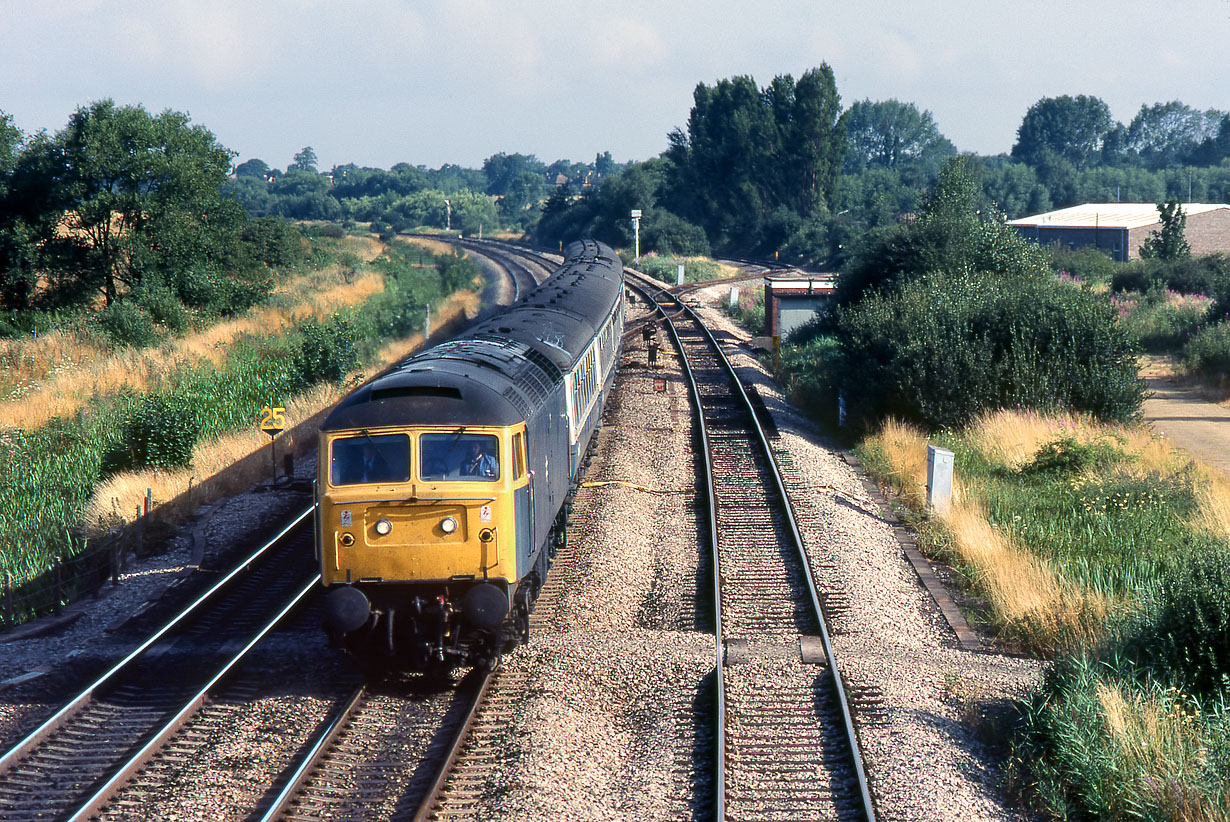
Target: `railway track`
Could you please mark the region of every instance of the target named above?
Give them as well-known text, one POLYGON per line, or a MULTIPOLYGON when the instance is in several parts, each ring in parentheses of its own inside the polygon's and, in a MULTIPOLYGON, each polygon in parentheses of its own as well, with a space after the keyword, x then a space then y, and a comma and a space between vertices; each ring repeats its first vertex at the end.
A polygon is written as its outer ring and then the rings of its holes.
POLYGON ((100 811, 131 776, 154 758, 162 747, 198 712, 226 674, 236 667, 252 648, 312 593, 318 581, 310 562, 310 507, 270 542, 260 548, 142 644, 0 757, 0 819, 86 819, 100 811))
POLYGON ((682 356, 701 424, 703 451, 708 461, 710 529, 716 574, 718 715, 716 793, 716 818, 723 820, 875 819, 840 673, 835 663, 824 618, 784 486, 752 404, 713 336, 679 298, 656 284, 646 283, 682 356))

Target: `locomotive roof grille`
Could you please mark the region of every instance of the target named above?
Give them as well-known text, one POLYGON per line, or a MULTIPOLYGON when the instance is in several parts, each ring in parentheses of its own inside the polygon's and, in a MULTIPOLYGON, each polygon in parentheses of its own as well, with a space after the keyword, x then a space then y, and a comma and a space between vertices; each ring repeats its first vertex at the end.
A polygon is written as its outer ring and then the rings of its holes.
POLYGON ((516 408, 523 418, 528 419, 531 414, 531 408, 520 391, 518 391, 516 386, 510 385, 502 392, 502 396, 506 399, 516 408))

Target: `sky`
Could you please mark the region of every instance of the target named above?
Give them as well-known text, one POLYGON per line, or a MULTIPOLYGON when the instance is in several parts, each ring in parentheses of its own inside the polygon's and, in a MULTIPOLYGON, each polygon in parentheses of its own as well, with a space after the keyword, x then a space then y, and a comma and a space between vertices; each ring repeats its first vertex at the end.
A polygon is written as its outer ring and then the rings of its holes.
POLYGON ((755 0, 641 0, 568 2, 550 0, 0 0, 0 108, 25 134, 62 129, 74 109, 100 99, 186 113, 236 153, 236 163, 255 157, 283 169, 303 146, 314 148, 321 171, 346 163, 387 169, 400 161, 435 168, 447 163, 476 167, 496 152, 531 154, 542 160, 589 161, 605 150, 620 162, 650 159, 666 149, 668 132, 685 126, 696 85, 748 74, 763 88, 779 73, 796 77, 825 62, 833 68, 842 102, 897 99, 931 112, 939 128, 960 150, 990 155, 1010 151, 1026 109, 1043 97, 1086 94, 1103 98, 1115 118, 1127 125, 1142 105, 1178 99, 1196 108, 1230 110, 1230 0, 846 0, 755 0))

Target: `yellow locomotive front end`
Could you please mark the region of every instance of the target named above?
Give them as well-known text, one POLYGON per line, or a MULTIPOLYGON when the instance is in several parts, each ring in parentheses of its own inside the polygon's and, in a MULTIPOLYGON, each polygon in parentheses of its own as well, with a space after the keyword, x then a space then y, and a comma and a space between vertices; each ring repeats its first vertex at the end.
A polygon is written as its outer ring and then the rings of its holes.
POLYGON ((388 656, 419 670, 436 665, 492 663, 512 631, 509 619, 521 574, 518 565, 517 497, 529 494, 524 424, 511 427, 396 427, 330 431, 323 435, 320 453, 317 547, 324 585, 330 589, 326 599, 326 627, 334 644, 371 656, 388 656))

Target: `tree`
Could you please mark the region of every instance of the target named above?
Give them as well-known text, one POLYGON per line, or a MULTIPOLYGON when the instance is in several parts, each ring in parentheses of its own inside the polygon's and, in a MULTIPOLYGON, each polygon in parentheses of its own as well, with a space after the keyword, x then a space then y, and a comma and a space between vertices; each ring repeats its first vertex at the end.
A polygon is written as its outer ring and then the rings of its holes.
POLYGON ((1099 98, 1083 95, 1074 97, 1066 96, 1041 99, 1028 109, 1018 130, 1018 139, 1011 152, 1012 158, 1035 167, 1041 165, 1049 155, 1057 155, 1078 168, 1083 168, 1098 161, 1106 138, 1112 127, 1112 120, 1108 105, 1099 98))
POLYGON ((946 162, 935 184, 924 199, 919 216, 914 222, 880 229, 866 238, 838 282, 836 302, 843 305, 859 302, 872 293, 893 291, 929 272, 955 277, 974 272, 987 272, 1010 278, 1027 278, 1047 271, 1043 254, 1037 245, 1021 238, 1017 232, 1003 223, 998 212, 991 212, 985 203, 982 189, 973 176, 969 158, 957 157, 946 162))
POLYGON ((34 294, 37 279, 34 262, 37 246, 32 237, 30 228, 23 216, 22 202, 26 199, 20 189, 14 191, 13 183, 22 150, 23 134, 14 124, 11 116, 0 110, 0 307, 25 308, 34 294))
POLYGON ((1207 166, 1215 166, 1221 164, 1225 159, 1230 158, 1230 114, 1226 114, 1220 120, 1216 134, 1202 141, 1200 145, 1193 151, 1190 161, 1196 165, 1207 166))
POLYGON ((610 175, 617 171, 617 165, 614 161, 610 152, 606 151, 597 154, 594 163, 594 170, 596 174, 600 179, 610 175))
POLYGON ((844 168, 847 173, 855 173, 867 167, 895 168, 903 164, 920 163, 937 165, 942 158, 957 154, 955 146, 941 134, 929 111, 921 111, 912 103, 902 103, 894 99, 874 102, 868 100, 855 102, 842 116, 841 121, 847 135, 847 150, 844 168))
POLYGON ((221 195, 222 184, 228 179, 232 156, 205 127, 191 125, 187 115, 169 110, 153 117, 141 106, 118 107, 109 99, 76 110, 63 130, 52 139, 35 141, 28 151, 27 172, 41 181, 31 189, 39 193, 43 213, 54 214, 59 229, 44 241, 42 262, 53 281, 78 298, 97 288, 109 305, 117 298, 121 286, 134 289, 150 276, 174 279, 215 259, 222 237, 235 233, 243 213, 221 195))
POLYGON ((296 171, 305 172, 314 174, 318 173, 317 164, 317 156, 314 150, 311 146, 306 146, 294 155, 293 161, 287 168, 287 172, 296 171))
POLYGON ((1142 259, 1175 260, 1190 257, 1191 249, 1185 238, 1185 229, 1186 217, 1178 200, 1173 198, 1167 202, 1157 204, 1161 225, 1159 230, 1151 232, 1139 249, 1142 259))
POLYGON ((235 176, 238 178, 247 177, 254 178, 264 181, 268 181, 270 176, 270 167, 262 160, 254 158, 239 164, 235 167, 235 176))
POLYGON ((542 182, 545 191, 545 165, 532 155, 508 154, 501 152, 484 160, 482 169, 487 181, 486 193, 497 196, 505 195, 515 184, 523 184, 522 176, 527 174, 537 176, 542 182))
POLYGON ((1223 113, 1212 109, 1205 112, 1198 111, 1178 101, 1143 106, 1126 130, 1126 150, 1136 155, 1146 168, 1159 169, 1181 164, 1193 155, 1204 141, 1216 137, 1223 113))
POLYGON ((773 240, 764 218, 783 206, 804 220, 832 201, 845 150, 845 138, 838 126, 840 102, 831 68, 824 65, 805 73, 797 83, 788 75, 777 76, 763 91, 747 76, 721 80, 713 87, 698 84, 686 131, 673 131, 665 158, 670 161, 671 177, 666 186, 664 201, 678 214, 703 226, 713 243, 768 253, 773 240))

